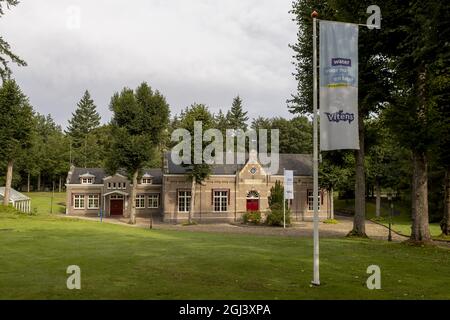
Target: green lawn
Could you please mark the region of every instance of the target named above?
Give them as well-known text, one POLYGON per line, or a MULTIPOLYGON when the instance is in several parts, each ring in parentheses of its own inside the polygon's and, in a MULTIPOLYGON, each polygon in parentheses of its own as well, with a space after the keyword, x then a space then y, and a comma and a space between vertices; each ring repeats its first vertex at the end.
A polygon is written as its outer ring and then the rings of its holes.
MULTIPOLYGON (((401 234, 408 236, 410 236, 411 232, 411 228, 410 207, 400 202, 394 202, 394 209, 399 211, 400 215, 396 216, 393 216, 392 223, 392 229, 401 234)), ((382 197, 381 215, 382 219, 377 221, 387 226, 388 226, 389 222, 389 215, 390 209, 388 201, 382 197)), ((341 209, 348 210, 354 212, 354 199, 346 200, 335 199, 335 209, 337 210, 341 209)), ((366 219, 373 219, 376 217, 375 212, 375 201, 366 201, 366 219)), ((430 230, 431 234, 434 238, 438 238, 442 233, 442 232, 438 223, 430 223, 430 230)))
MULTIPOLYGON (((47 214, 51 212, 52 202, 51 198, 52 194, 51 192, 32 192, 28 193, 23 193, 31 198, 31 203, 32 213, 41 214, 47 214)), ((61 193, 55 192, 53 200, 53 213, 65 213, 66 192, 61 193)))
POLYGON ((269 237, 245 235, 200 233, 184 231, 167 231, 143 229, 111 224, 71 219, 43 214, 29 216, 15 213, 0 206, 0 299, 350 299, 450 299, 450 250, 436 247, 411 247, 404 244, 372 240, 342 239, 321 239, 321 287, 310 287, 309 283, 312 276, 312 239, 285 237, 269 237), (371 264, 379 265, 382 273, 382 290, 368 290, 364 284, 367 278, 366 269, 371 264), (78 265, 81 269, 82 290, 67 290, 66 285, 66 268, 70 265, 78 265))

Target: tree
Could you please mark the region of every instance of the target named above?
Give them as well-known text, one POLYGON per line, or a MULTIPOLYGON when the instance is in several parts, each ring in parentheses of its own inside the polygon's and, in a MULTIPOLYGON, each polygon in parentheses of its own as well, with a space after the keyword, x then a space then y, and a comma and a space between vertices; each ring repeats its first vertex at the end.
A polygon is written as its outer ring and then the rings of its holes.
POLYGON ((227 113, 226 117, 226 121, 228 126, 228 129, 233 129, 235 130, 240 129, 246 131, 247 129, 247 123, 248 119, 247 112, 243 110, 242 104, 242 100, 238 94, 233 100, 233 102, 231 108, 227 113))
POLYGON ((5 189, 4 200, 3 204, 8 205, 10 197, 10 192, 12 180, 14 161, 19 158, 24 151, 30 148, 33 132, 33 111, 26 96, 21 91, 19 87, 14 80, 6 80, 0 89, 0 158, 6 159, 7 165, 7 169, 5 189))
POLYGON ((136 90, 125 88, 119 93, 115 93, 111 99, 110 108, 113 113, 113 117, 111 122, 112 136, 112 142, 111 151, 108 157, 107 168, 109 172, 114 173, 120 168, 125 168, 133 184, 130 197, 131 201, 131 207, 129 221, 130 224, 136 224, 136 192, 138 177, 139 173, 147 162, 151 161, 162 137, 168 125, 169 119, 169 107, 164 96, 158 91, 153 91, 147 83, 143 82, 136 90))
POLYGON ((354 163, 349 160, 349 151, 332 151, 325 153, 319 166, 319 185, 327 190, 328 190, 328 202, 330 205, 330 218, 334 219, 334 190, 338 188, 345 189, 352 171, 351 168, 354 163))
POLYGON ((88 147, 88 141, 93 130, 99 127, 101 118, 96 109, 96 106, 87 89, 81 99, 77 104, 77 108, 73 114, 72 112, 72 117, 69 121, 69 124, 66 131, 67 135, 71 138, 71 145, 73 149, 75 157, 75 163, 85 166, 91 153, 88 147))
POLYGON ((273 207, 275 205, 279 205, 277 206, 281 207, 283 206, 284 192, 284 187, 279 180, 276 180, 275 185, 271 187, 270 194, 268 198, 269 207, 273 207))
MULTIPOLYGON (((214 114, 215 127, 219 130, 220 130, 223 135, 225 136, 227 128, 228 129, 232 129, 228 127, 228 123, 226 115, 221 111, 223 110, 219 110, 219 111, 215 116, 214 114)), ((225 141, 224 144, 225 146, 225 141)))
POLYGON ((34 130, 32 146, 29 151, 22 155, 18 161, 18 166, 27 177, 27 190, 30 190, 30 184, 32 176, 38 176, 38 182, 37 191, 41 189, 43 178, 53 182, 55 178, 59 177, 59 190, 62 186, 62 176, 66 175, 69 167, 69 141, 62 131, 61 127, 55 123, 50 115, 45 116, 38 113, 34 117, 34 130))
MULTIPOLYGON (((8 59, 12 62, 20 66, 27 66, 26 62, 13 53, 11 50, 9 43, 0 36, 0 78, 4 81, 10 78, 11 70, 8 65, 9 62, 8 59)), ((7 9, 8 9, 19 4, 19 0, 0 0, 0 19, 5 13, 5 5, 7 9)))
MULTIPOLYGON (((191 137, 194 137, 194 128, 195 122, 200 121, 202 124, 202 129, 207 130, 213 128, 215 123, 213 115, 209 111, 207 107, 203 104, 197 104, 195 103, 188 108, 187 108, 181 113, 179 125, 190 133, 191 137)), ((202 184, 205 179, 211 174, 211 166, 205 162, 205 160, 202 156, 202 162, 200 163, 182 164, 186 167, 191 183, 191 204, 188 215, 188 223, 192 223, 193 212, 195 208, 195 204, 196 184, 202 184)), ((191 139, 191 160, 195 159, 194 152, 201 152, 194 147, 194 139, 191 139)), ((202 150, 204 150, 205 142, 202 142, 202 150)))
MULTIPOLYGON (((289 120, 281 117, 269 118, 258 117, 252 121, 251 127, 255 130, 264 129, 268 130, 275 129, 279 129, 279 152, 291 154, 295 153, 300 154, 308 154, 312 152, 312 123, 304 116, 297 116, 289 120)), ((271 142, 269 134, 268 141, 269 146, 271 142)))
POLYGON ((398 33, 398 43, 394 46, 388 48, 392 59, 392 68, 395 73, 395 85, 391 92, 392 100, 386 114, 387 123, 400 142, 410 150, 413 166, 412 201, 412 229, 410 242, 419 243, 431 241, 429 226, 428 182, 429 176, 430 151, 436 146, 441 129, 445 113, 440 112, 439 104, 443 107, 446 102, 436 100, 433 94, 433 81, 443 71, 442 66, 446 66, 445 57, 448 62, 448 42, 444 37, 449 35, 450 29, 447 19, 442 19, 443 15, 448 18, 450 9, 448 3, 435 0, 425 3, 418 1, 412 1, 398 6, 396 12, 390 12, 382 18, 394 22, 396 28, 389 33, 398 33), (405 23, 397 24, 399 19, 405 23))

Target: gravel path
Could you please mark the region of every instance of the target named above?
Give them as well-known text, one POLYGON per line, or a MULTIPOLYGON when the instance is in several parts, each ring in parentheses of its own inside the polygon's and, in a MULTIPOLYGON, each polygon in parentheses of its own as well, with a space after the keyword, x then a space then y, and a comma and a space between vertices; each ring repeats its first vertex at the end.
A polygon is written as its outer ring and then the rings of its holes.
MULTIPOLYGON (((313 222, 295 222, 292 226, 285 229, 279 227, 257 226, 237 224, 222 223, 212 224, 203 224, 184 226, 180 224, 171 224, 158 221, 154 221, 153 226, 154 230, 178 230, 198 232, 226 233, 259 235, 280 236, 305 237, 312 237, 313 222)), ((319 227, 320 233, 320 237, 329 238, 336 238, 345 237, 352 228, 353 218, 345 217, 337 217, 339 224, 328 224, 320 223, 319 227)), ((388 229, 370 221, 366 221, 366 233, 371 239, 387 240, 388 236, 388 229)), ((149 228, 149 218, 137 218, 137 224, 133 226, 127 224, 127 218, 104 218, 103 221, 109 223, 118 224, 135 227, 149 228)), ((393 241, 403 241, 408 238, 392 233, 393 241)), ((76 218, 87 220, 92 220, 99 221, 100 218, 80 216, 74 217, 76 218)))

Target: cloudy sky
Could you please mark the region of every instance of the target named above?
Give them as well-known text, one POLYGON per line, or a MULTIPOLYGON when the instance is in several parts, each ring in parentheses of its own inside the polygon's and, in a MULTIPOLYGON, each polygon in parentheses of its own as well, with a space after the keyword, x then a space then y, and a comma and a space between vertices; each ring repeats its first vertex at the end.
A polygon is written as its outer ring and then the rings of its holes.
POLYGON ((0 34, 11 44, 14 52, 27 61, 28 67, 14 68, 14 76, 38 112, 51 114, 64 128, 85 88, 91 92, 104 122, 109 121, 111 115, 108 106, 111 95, 125 86, 135 88, 140 82, 145 81, 165 95, 174 114, 194 102, 207 104, 213 112, 230 107, 233 96, 240 94, 251 117, 262 116, 290 116, 285 102, 295 90, 296 83, 293 77, 292 52, 288 45, 296 41, 296 27, 289 12, 292 0, 137 0, 128 1, 106 0, 48 0, 42 1, 22 0, 19 5, 6 13, 0 20, 0 34))

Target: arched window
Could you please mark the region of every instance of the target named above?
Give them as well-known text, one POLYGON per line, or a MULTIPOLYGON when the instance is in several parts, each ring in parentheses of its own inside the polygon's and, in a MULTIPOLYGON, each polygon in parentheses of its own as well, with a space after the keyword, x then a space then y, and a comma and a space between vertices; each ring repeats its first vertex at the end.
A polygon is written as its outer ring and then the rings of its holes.
POLYGON ((254 199, 258 199, 260 196, 258 192, 253 190, 249 192, 248 191, 247 198, 254 199))

